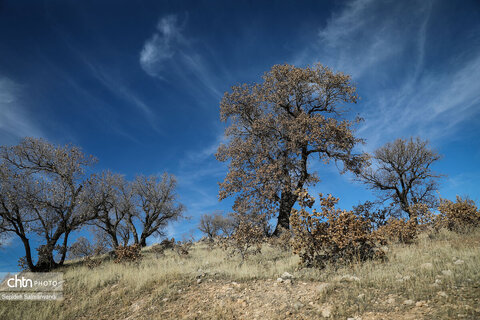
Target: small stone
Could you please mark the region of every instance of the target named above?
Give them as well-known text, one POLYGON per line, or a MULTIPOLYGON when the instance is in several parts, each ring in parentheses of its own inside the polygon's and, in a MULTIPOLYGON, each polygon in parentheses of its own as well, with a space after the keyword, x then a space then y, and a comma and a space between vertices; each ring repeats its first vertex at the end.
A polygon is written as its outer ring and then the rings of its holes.
POLYGON ((287 311, 286 314, 286 316, 288 316, 292 315, 292 312, 291 311, 287 311))
POLYGON ((297 311, 304 307, 304 304, 299 301, 297 301, 293 306, 297 311))
POLYGON ((340 282, 358 282, 361 280, 358 277, 350 275, 345 275, 340 278, 340 282))
POLYGON ((321 310, 322 317, 323 317, 327 318, 331 316, 332 308, 330 305, 325 305, 327 306, 323 306, 321 310))
POLYGON ((442 270, 442 274, 446 276, 452 276, 453 274, 451 270, 442 270))
POLYGON ((163 302, 166 302, 170 299, 167 298, 162 299, 163 302))
POLYGON ((426 306, 426 302, 424 301, 419 301, 415 303, 416 307, 421 307, 426 306))
POLYGON ((278 277, 276 281, 278 282, 276 283, 282 283, 285 281, 283 279, 279 277, 279 279, 278 277))
POLYGON ((292 279, 294 276, 291 274, 287 272, 284 272, 281 276, 282 279, 292 279))
POLYGON ((317 291, 320 293, 322 293, 326 291, 328 287, 330 287, 331 284, 329 283, 320 283, 317 287, 317 291))
POLYGON ((282 282, 288 285, 292 285, 293 283, 292 279, 287 279, 282 282))
POLYGON ((438 285, 442 284, 442 280, 438 279, 436 279, 434 284, 437 285, 438 285))
POLYGON ((438 293, 437 291, 437 295, 441 296, 442 297, 446 297, 444 298, 448 297, 447 293, 443 291, 439 291, 438 293))
POLYGON ((201 284, 202 283, 202 279, 197 279, 197 284, 201 284))
POLYGON ((413 300, 407 299, 409 300, 406 300, 402 303, 405 305, 411 305, 415 303, 413 300))
POLYGON ((420 265, 421 270, 422 269, 429 270, 433 269, 433 264, 431 263, 424 263, 420 265))
POLYGON ((243 299, 237 299, 237 303, 242 305, 243 306, 247 306, 247 302, 243 299))
POLYGON ((464 264, 464 260, 461 260, 459 259, 454 262, 455 265, 460 265, 464 264))

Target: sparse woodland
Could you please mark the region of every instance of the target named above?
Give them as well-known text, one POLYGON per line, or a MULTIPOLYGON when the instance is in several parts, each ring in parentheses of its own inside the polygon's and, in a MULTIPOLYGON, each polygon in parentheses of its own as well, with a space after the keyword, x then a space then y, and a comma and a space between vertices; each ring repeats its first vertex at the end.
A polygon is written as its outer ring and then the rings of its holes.
MULTIPOLYGON (((40 311, 44 318, 87 319, 95 316, 102 319, 316 319, 320 318, 363 319, 479 318, 480 278, 480 211, 474 201, 465 196, 452 200, 439 197, 437 191, 444 175, 433 169, 441 157, 422 137, 399 138, 380 147, 371 154, 359 152, 364 141, 354 130, 361 120, 350 112, 358 98, 355 86, 349 76, 319 64, 312 67, 301 68, 289 65, 275 65, 263 77, 262 82, 235 86, 225 94, 220 104, 220 117, 226 124, 226 142, 219 147, 215 157, 229 166, 226 178, 220 182, 219 199, 234 197, 232 213, 203 213, 197 226, 204 237, 197 242, 168 239, 147 248, 147 239, 162 235, 168 223, 182 218, 185 208, 178 200, 175 177, 167 173, 160 177, 139 175, 132 181, 109 171, 89 174, 95 159, 72 145, 58 146, 41 139, 26 138, 15 146, 2 146, 0 152, 0 237, 8 236, 22 243, 26 255, 19 260, 22 268, 37 271, 61 270, 66 278, 65 300, 61 302, 21 302, 25 315, 40 311), (363 184, 376 195, 375 201, 364 201, 348 211, 337 207, 340 195, 313 195, 308 191, 322 178, 312 169, 311 162, 337 163, 341 174, 351 174, 353 183, 363 184), (95 231, 93 240, 82 237, 71 243, 70 233, 83 228, 95 231), (41 242, 32 243, 33 236, 41 242)), ((0 318, 10 319, 17 314, 10 302, 0 304, 0 318)))

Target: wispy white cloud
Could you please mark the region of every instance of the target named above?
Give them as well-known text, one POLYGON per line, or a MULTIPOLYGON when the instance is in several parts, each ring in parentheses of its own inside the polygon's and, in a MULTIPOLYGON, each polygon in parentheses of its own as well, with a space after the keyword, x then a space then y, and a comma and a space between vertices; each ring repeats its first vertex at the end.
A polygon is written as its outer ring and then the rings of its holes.
POLYGON ((137 93, 134 92, 119 79, 113 77, 100 66, 95 65, 91 62, 83 58, 85 64, 87 65, 90 70, 92 75, 106 88, 113 94, 119 98, 127 102, 128 104, 133 106, 142 112, 152 128, 159 133, 160 131, 157 118, 151 107, 140 98, 137 93))
POLYGON ((359 135, 367 139, 366 150, 370 151, 387 141, 403 136, 419 135, 432 141, 454 137, 459 125, 480 112, 480 53, 468 59, 455 59, 454 54, 462 54, 461 49, 452 53, 452 65, 427 69, 425 58, 435 56, 429 50, 429 23, 435 1, 392 1, 352 0, 331 16, 324 28, 319 30, 317 42, 300 53, 294 62, 298 64, 310 64, 320 59, 322 63, 351 75, 359 88, 359 93, 362 98, 358 111, 365 120, 359 131, 359 135))
POLYGON ((184 197, 188 198, 187 215, 195 219, 199 218, 200 214, 211 212, 220 209, 228 210, 228 204, 225 202, 219 202, 218 195, 218 186, 217 182, 222 181, 226 174, 227 170, 226 165, 217 161, 214 156, 220 144, 225 140, 223 132, 219 132, 213 141, 202 148, 190 151, 179 161, 178 169, 174 171, 178 179, 179 189, 184 197))
POLYGON ((206 91, 213 98, 218 99, 223 95, 218 84, 223 82, 219 80, 218 72, 212 71, 208 66, 207 60, 203 58, 198 49, 199 43, 195 40, 186 37, 182 34, 187 21, 180 22, 177 15, 167 15, 160 18, 155 31, 150 38, 146 40, 139 56, 139 62, 142 68, 148 75, 167 81, 169 81, 175 78, 179 79, 186 90, 196 95, 202 94, 206 91), (193 48, 195 43, 198 48, 193 48))
MULTIPOLYGON (((318 48, 321 52, 322 60, 326 59, 330 65, 351 75, 355 78, 359 78, 366 73, 378 72, 377 67, 381 65, 391 68, 392 62, 398 64, 398 60, 410 54, 418 39, 425 41, 425 32, 431 9, 431 1, 414 2, 408 1, 390 1, 354 0, 347 3, 342 10, 333 14, 324 28, 319 31, 319 39, 318 48)), ((421 51, 424 45, 420 43, 418 47, 421 51)))
POLYGON ((178 46, 185 42, 181 33, 182 26, 180 26, 176 15, 168 15, 161 18, 160 19, 156 27, 156 31, 145 43, 140 53, 140 64, 147 74, 153 76, 162 78, 161 73, 164 67, 164 64, 176 54, 179 50, 178 46))
POLYGON ((33 122, 30 115, 27 111, 22 102, 22 96, 23 92, 22 87, 8 78, 0 76, 0 131, 4 132, 0 136, 0 144, 12 143, 16 139, 28 136, 41 137, 43 134, 38 125, 33 122))
MULTIPOLYGON (((152 107, 145 102, 131 87, 126 84, 125 77, 118 73, 113 77, 111 70, 101 65, 77 47, 69 36, 59 29, 54 29, 59 37, 70 51, 85 67, 89 72, 90 76, 97 81, 115 97, 125 102, 127 105, 137 109, 141 112, 150 125, 155 131, 160 132, 158 120, 152 107)), ((49 68, 53 70, 60 76, 85 99, 94 106, 100 109, 110 109, 112 108, 102 99, 86 88, 83 83, 79 83, 78 77, 63 68, 59 67, 56 63, 47 57, 44 57, 44 61, 49 64, 49 68)), ((113 131, 129 139, 138 143, 139 140, 122 128, 120 124, 110 119, 109 125, 113 131)))

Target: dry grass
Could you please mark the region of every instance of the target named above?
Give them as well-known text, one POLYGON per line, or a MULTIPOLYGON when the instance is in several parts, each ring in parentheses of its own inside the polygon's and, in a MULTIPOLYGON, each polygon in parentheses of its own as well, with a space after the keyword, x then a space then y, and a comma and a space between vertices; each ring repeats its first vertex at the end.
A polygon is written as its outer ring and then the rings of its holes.
POLYGON ((414 245, 390 245, 387 253, 388 261, 383 263, 373 261, 336 268, 330 265, 324 270, 298 269, 299 258, 291 253, 265 245, 261 254, 250 256, 242 265, 239 257, 231 258, 221 249, 209 250, 205 244, 195 244, 187 257, 181 257, 169 250, 163 257, 144 249, 144 257, 139 263, 117 264, 107 260, 94 270, 77 263, 72 263, 61 270, 65 273, 64 301, 54 302, 0 301, 0 319, 195 319, 280 319, 284 318, 307 319, 319 319, 326 307, 330 306, 331 318, 345 319, 356 316, 366 319, 424 319, 480 318, 480 229, 464 235, 442 230, 433 234, 422 233, 414 245), (286 271, 295 275, 293 284, 277 283, 276 278, 286 271), (412 300, 413 304, 403 304, 407 300, 412 300))

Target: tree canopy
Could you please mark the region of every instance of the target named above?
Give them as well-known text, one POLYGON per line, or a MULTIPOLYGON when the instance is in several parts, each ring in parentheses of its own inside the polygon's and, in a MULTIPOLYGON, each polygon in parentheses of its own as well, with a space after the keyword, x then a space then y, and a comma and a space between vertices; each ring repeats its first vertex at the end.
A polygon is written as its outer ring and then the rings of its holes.
POLYGON ((349 76, 340 72, 336 73, 321 64, 311 67, 301 68, 286 64, 273 66, 263 77, 263 82, 258 84, 243 84, 232 87, 231 92, 226 92, 220 104, 221 120, 229 124, 225 131, 228 142, 220 146, 216 155, 218 160, 228 163, 228 174, 220 185, 219 198, 223 199, 232 195, 236 195, 234 210, 246 214, 253 211, 268 216, 278 211, 278 221, 275 234, 279 234, 281 228, 288 229, 291 210, 298 198, 294 191, 319 181, 318 176, 309 169, 309 161, 314 157, 326 163, 333 160, 342 162, 345 170, 358 170, 364 159, 363 155, 354 153, 354 147, 363 140, 355 136, 353 126, 359 119, 350 120, 344 117, 345 111, 343 105, 356 102, 358 98, 355 87, 349 76))

